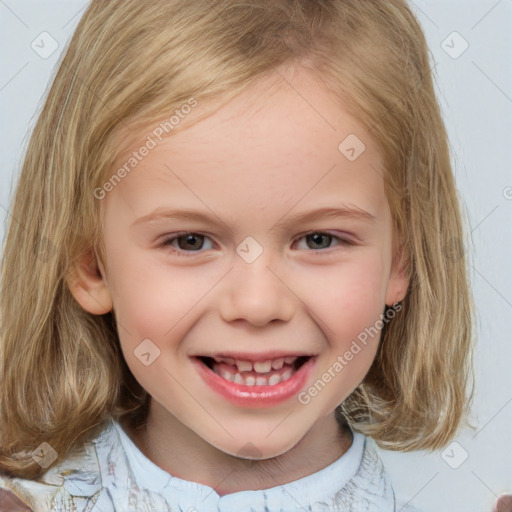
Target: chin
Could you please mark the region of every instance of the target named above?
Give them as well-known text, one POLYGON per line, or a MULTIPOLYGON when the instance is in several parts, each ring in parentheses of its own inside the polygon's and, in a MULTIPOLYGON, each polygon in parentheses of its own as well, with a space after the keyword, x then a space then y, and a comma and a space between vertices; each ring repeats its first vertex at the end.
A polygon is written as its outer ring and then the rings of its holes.
POLYGON ((231 438, 228 446, 226 443, 209 443, 219 450, 227 454, 240 459, 251 460, 266 460, 281 456, 293 449, 302 441, 303 436, 298 435, 298 439, 290 439, 290 433, 286 431, 287 439, 274 439, 272 440, 268 437, 260 437, 251 439, 246 436, 238 443, 231 438))

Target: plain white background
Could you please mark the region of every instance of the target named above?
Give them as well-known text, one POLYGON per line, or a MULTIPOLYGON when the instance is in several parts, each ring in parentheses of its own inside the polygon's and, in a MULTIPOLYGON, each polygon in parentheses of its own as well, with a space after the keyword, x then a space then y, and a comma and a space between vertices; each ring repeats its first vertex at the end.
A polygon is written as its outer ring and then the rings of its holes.
MULTIPOLYGON (((417 0, 410 3, 425 31, 431 51, 439 98, 451 140, 454 168, 471 239, 467 248, 471 261, 470 270, 477 310, 476 397, 471 419, 477 430, 463 429, 450 447, 435 453, 401 453, 381 451, 384 462, 391 475, 398 497, 428 512, 490 512, 497 497, 504 492, 512 492, 512 342, 509 326, 512 309, 512 0, 442 1, 417 0)), ((0 105, 2 124, 0 143, 2 162, 0 170, 0 235, 3 241, 12 197, 24 149, 60 55, 87 4, 84 0, 47 1, 0 0, 0 45, 2 49, 0 83, 0 105), (31 47, 41 41, 41 32, 48 32, 59 46, 51 56, 40 55, 31 47)), ((51 51, 50 39, 46 39, 45 49, 38 52, 51 51)))

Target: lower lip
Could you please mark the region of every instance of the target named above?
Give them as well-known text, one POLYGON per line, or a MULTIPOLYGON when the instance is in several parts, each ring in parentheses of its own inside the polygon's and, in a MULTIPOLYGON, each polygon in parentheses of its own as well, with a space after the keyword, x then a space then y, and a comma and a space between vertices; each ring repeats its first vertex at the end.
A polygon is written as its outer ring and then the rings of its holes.
POLYGON ((239 406, 258 408, 263 408, 281 403, 297 394, 305 385, 313 369, 316 362, 316 357, 312 356, 287 380, 274 385, 259 385, 249 386, 232 382, 221 377, 195 357, 191 359, 204 382, 212 389, 232 403, 239 406))

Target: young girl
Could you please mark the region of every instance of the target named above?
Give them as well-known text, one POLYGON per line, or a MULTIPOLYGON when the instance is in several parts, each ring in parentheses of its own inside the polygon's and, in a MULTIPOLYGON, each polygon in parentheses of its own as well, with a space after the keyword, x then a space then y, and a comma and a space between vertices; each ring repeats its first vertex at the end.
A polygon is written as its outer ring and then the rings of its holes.
POLYGON ((470 401, 472 310, 463 250, 463 232, 444 125, 434 92, 426 43, 419 25, 404 0, 273 1, 92 0, 69 45, 31 138, 11 212, 2 263, 0 510, 67 511, 412 511, 398 502, 375 445, 392 450, 436 450, 449 444, 465 420, 470 401))

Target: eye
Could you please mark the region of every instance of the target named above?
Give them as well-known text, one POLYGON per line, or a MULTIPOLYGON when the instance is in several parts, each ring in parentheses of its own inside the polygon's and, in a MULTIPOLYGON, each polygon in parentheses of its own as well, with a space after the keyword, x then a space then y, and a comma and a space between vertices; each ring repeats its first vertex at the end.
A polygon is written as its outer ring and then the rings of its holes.
MULTIPOLYGON (((163 247, 172 247, 177 256, 191 256, 195 253, 204 252, 200 250, 204 248, 204 240, 212 240, 206 235, 194 232, 181 232, 165 240, 162 244, 163 247)), ((314 231, 303 235, 296 240, 306 239, 306 249, 312 249, 316 251, 330 247, 333 241, 337 241, 336 245, 347 246, 352 246, 357 244, 348 238, 342 238, 328 232, 314 231)), ((210 249, 214 247, 206 247, 210 249)))
POLYGON ((170 246, 175 248, 174 242, 178 242, 178 250, 173 251, 179 256, 189 256, 193 254, 186 254, 190 252, 185 249, 192 249, 191 253, 198 252, 202 252, 198 250, 204 245, 204 238, 209 238, 202 234, 193 232, 186 232, 182 233, 179 233, 176 235, 165 240, 162 245, 165 247, 170 246))
POLYGON ((334 235, 328 232, 315 231, 308 233, 301 236, 298 240, 306 239, 306 247, 315 250, 326 248, 329 248, 330 244, 334 240, 338 242, 337 245, 348 246, 357 245, 353 241, 347 238, 341 238, 334 235))

